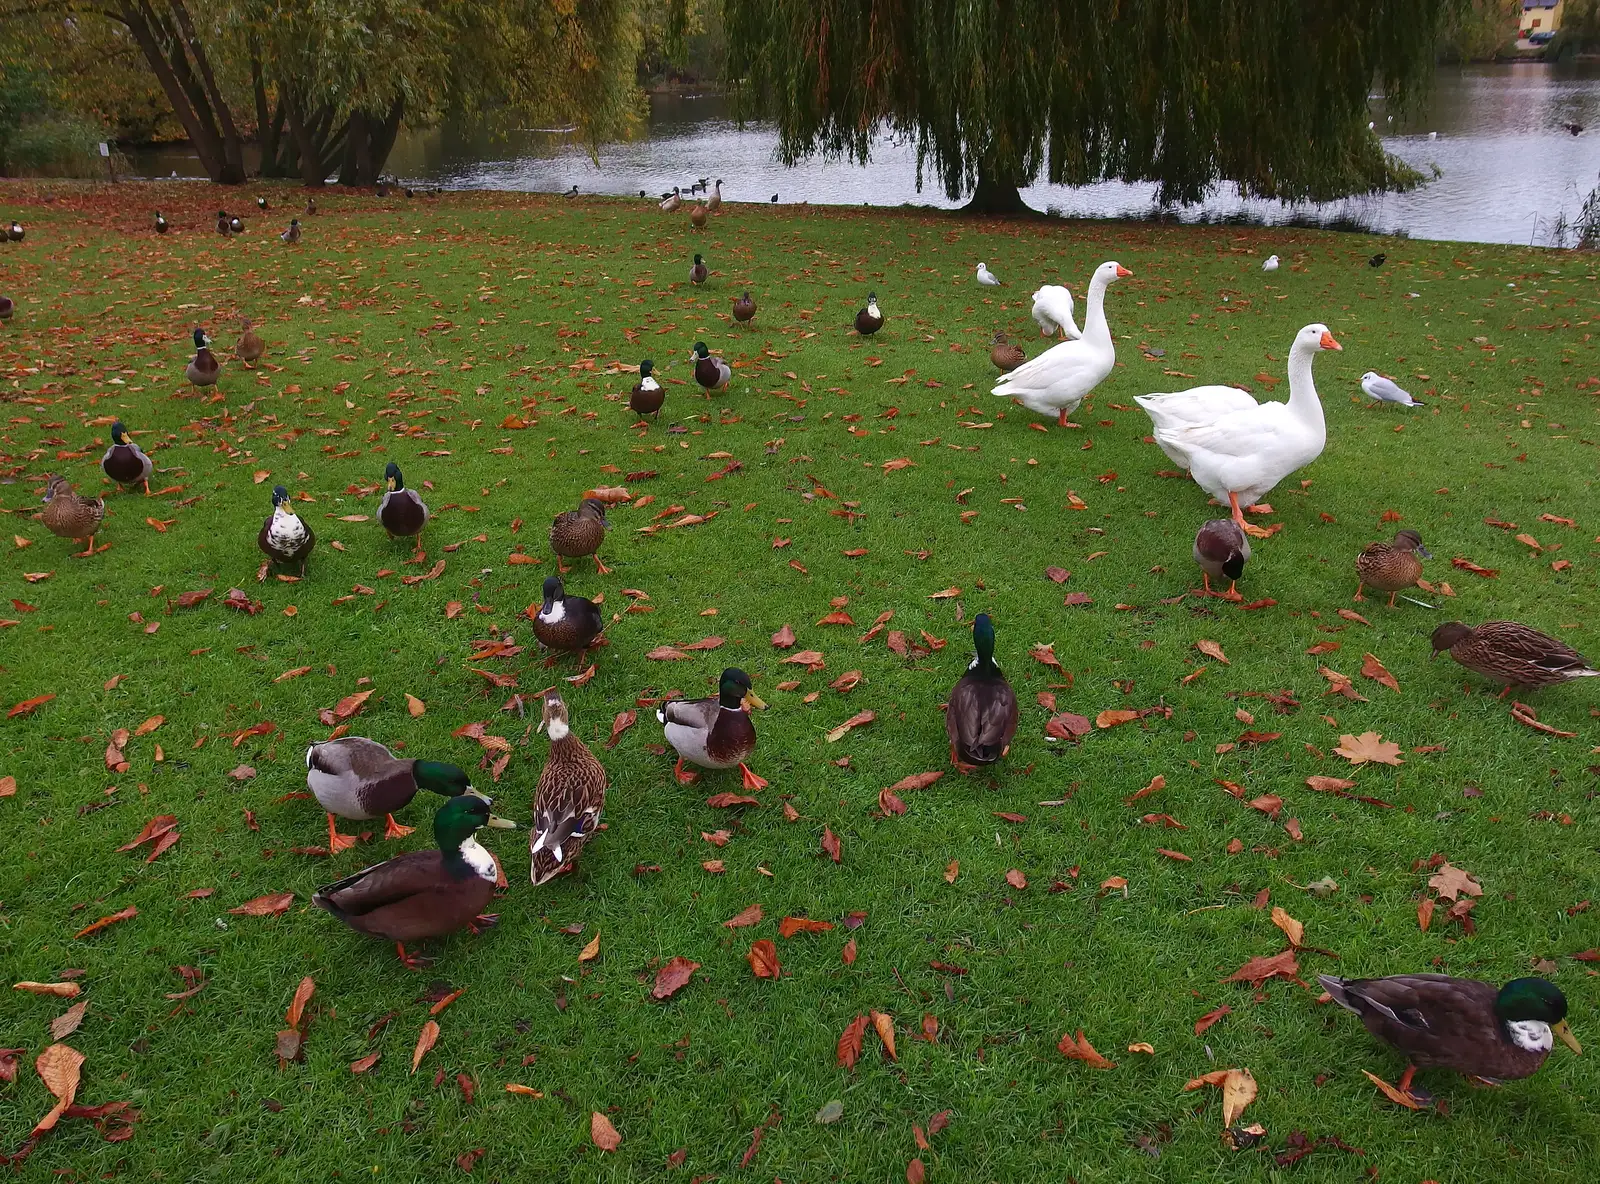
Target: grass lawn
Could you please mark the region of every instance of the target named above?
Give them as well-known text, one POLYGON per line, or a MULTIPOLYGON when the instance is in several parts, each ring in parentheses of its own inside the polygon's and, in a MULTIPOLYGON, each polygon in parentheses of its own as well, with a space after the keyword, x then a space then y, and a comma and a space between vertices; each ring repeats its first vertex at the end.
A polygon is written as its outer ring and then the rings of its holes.
MULTIPOLYGON (((733 205, 703 233, 645 203, 482 194, 411 200, 327 193, 295 249, 276 240, 300 191, 265 187, 275 208, 230 242, 211 233, 216 206, 245 207, 257 191, 126 185, 0 189, 28 239, 0 250, 0 287, 19 311, 0 331, 4 408, 2 704, 56 696, 2 724, 0 951, 11 980, 76 981, 88 1010, 66 1042, 85 1055, 79 1103, 131 1102, 141 1114, 126 1142, 68 1118, 26 1160, 27 1179, 423 1179, 469 1171, 481 1179, 899 1181, 919 1156, 930 1180, 1439 1180, 1593 1180, 1600 1068, 1559 1046, 1538 1076, 1495 1090, 1424 1072, 1448 1113, 1410 1114, 1382 1098, 1361 1070, 1395 1081, 1404 1063, 1319 995, 1313 975, 1438 971, 1498 981, 1540 971, 1566 991, 1579 1039, 1600 1043, 1597 972, 1571 956, 1600 944, 1593 682, 1534 695, 1539 719, 1574 738, 1534 731, 1426 640, 1438 621, 1519 618, 1597 656, 1595 269, 1583 254, 1277 230, 969 221, 917 213, 733 205), (325 818, 303 792, 305 745, 330 734, 318 712, 370 690, 350 730, 471 769, 502 812, 525 823, 547 744, 511 701, 578 670, 543 668, 524 612, 552 568, 546 525, 589 487, 621 484, 639 501, 612 509, 604 578, 582 560, 568 582, 614 620, 590 681, 566 690, 575 728, 608 767, 607 823, 572 875, 531 890, 524 830, 483 832, 510 877, 495 930, 434 943, 422 974, 308 904, 314 888, 428 838, 425 800, 402 813, 417 834, 324 857, 325 818), (1330 435, 1323 458, 1279 487, 1241 588, 1252 609, 1195 597, 1191 538, 1214 507, 1150 444, 1135 394, 1225 381, 1277 396, 1294 332, 1325 321, 1345 348, 1314 363, 1330 435), (1106 300, 1120 362, 1066 430, 990 395, 989 335, 1003 327, 1037 353, 1028 295, 1042 281, 1082 285, 1107 257, 1132 269, 1106 300), (736 663, 761 694, 758 806, 709 807, 738 772, 677 785, 650 708, 607 750, 615 716, 671 689, 702 696, 736 663), (970 656, 970 621, 988 611, 1023 717, 1008 760, 967 778, 950 771, 939 707, 970 656), (106 489, 105 551, 81 560, 31 516, 52 470, 94 492, 112 417, 123 417, 158 466, 149 501, 106 489), (1395 514, 1431 546, 1436 609, 1351 602, 1356 552, 1395 531, 1395 514), (256 535, 280 481, 319 536, 305 582, 257 581, 256 535), (434 507, 421 565, 370 520, 389 459, 434 507), (1228 1066, 1254 1073, 1261 1144, 1227 1150, 1218 1090, 1184 1093, 1186 1080, 1228 1066), (1426 933, 1417 922, 1437 854, 1481 881, 1471 934, 1440 905, 1426 933), (1299 983, 1222 983, 1248 960, 1287 949, 1273 905, 1305 924, 1299 983), (1059 712, 1170 708, 1071 740, 1047 739, 1048 694, 1059 712), (646 355, 669 384, 661 424, 636 428, 625 398, 646 355), (313 978, 303 1062, 279 1065, 275 1037, 301 978, 313 978), (840 1033, 873 1010, 893 1017, 899 1061, 869 1032, 853 1071, 837 1064, 840 1033), (216 337, 224 378, 198 397, 182 378, 196 323, 216 337), (734 363, 733 388, 706 401, 684 361, 697 338, 734 363), (1404 764, 1351 766, 1334 747, 1368 730, 1399 745, 1404 764), (1369 407, 1357 383, 1369 368, 1397 377, 1426 408, 1369 407), (155 860, 118 848, 167 813, 182 837, 155 860), (230 360, 239 317, 254 317, 270 351, 254 372, 230 360), (1364 1156, 1326 1145, 1291 1169, 1273 1165, 1296 1133, 1337 1136, 1364 1156), (678 955, 700 967, 667 1003, 650 998, 657 967, 678 955), (912 774, 947 773, 885 817, 879 791, 912 774), (460 987, 417 1071, 410 1058, 433 1001, 460 987), (481 743, 454 731, 478 720, 512 750, 497 781, 481 743), (870 342, 847 328, 872 288, 890 321, 870 342), (759 938, 776 940, 782 979, 757 980, 746 954, 759 938), (1056 1050, 1077 1029, 1117 1067, 1097 1070, 1056 1050), (267 893, 294 893, 287 913, 257 918, 228 911, 267 893), (1308 788, 1314 775, 1350 778, 1374 805, 1308 788), (751 329, 731 324, 729 302, 748 287, 761 307, 751 329), (832 931, 778 937, 788 915, 832 921, 832 931), (673 662, 646 655, 713 636, 724 643, 673 662), (612 1155, 590 1142, 594 1111, 621 1133, 612 1155), (161 719, 109 769, 108 741, 161 719), (1360 674, 1367 652, 1393 672, 1399 694, 1360 674), (473 661, 483 642, 510 635, 520 655, 473 661), (869 708, 877 719, 830 743, 827 731, 869 708), (694 251, 714 269, 704 290, 686 283, 694 251), (78 930, 132 905, 138 915, 78 939, 78 930), (253 616, 222 604, 231 587, 263 605, 253 616), (1330 694, 1324 666, 1353 678, 1352 695, 1330 694), (722 923, 758 903, 766 919, 734 930, 722 923), (806 648, 822 652, 822 670, 783 661, 806 648), (974 285, 981 258, 1006 286, 974 285), (815 624, 837 605, 854 625, 815 624)), ((0 1043, 25 1050, 0 1095, 0 1151, 18 1149, 51 1101, 32 1064, 69 999, 3 992, 0 1043)))

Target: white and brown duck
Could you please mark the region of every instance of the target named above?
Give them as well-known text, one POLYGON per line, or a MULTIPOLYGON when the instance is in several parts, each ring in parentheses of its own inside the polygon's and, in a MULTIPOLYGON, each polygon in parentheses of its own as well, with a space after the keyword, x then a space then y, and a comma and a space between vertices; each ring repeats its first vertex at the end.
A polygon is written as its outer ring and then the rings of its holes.
POLYGON ((696 775, 684 769, 684 761, 709 769, 740 768, 744 787, 752 791, 764 788, 768 783, 748 768, 747 763, 756 748, 756 734, 748 708, 758 704, 748 674, 737 668, 727 668, 721 673, 718 696, 694 700, 668 700, 658 707, 657 717, 664 727, 665 738, 679 756, 673 772, 681 783, 690 783, 696 775))
POLYGON ((540 728, 547 733, 550 743, 548 755, 538 780, 530 824, 530 880, 536 887, 571 869, 585 843, 598 831, 608 782, 604 766, 571 730, 567 707, 559 694, 552 690, 546 694, 540 728))

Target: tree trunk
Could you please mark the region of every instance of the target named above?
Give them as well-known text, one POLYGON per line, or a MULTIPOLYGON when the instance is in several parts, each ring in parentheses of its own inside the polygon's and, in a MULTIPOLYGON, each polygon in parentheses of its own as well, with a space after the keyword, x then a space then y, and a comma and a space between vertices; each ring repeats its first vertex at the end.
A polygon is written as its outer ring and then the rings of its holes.
POLYGON ((375 185, 382 174, 388 156, 392 150, 404 113, 404 97, 396 99, 387 113, 380 117, 370 113, 358 111, 351 114, 346 125, 342 167, 339 179, 340 184, 353 187, 367 187, 375 185))
POLYGON ((994 175, 986 164, 980 163, 978 182, 971 199, 960 211, 967 214, 1007 215, 1032 214, 1036 212, 1023 201, 1014 178, 994 175))
POLYGON ((300 176, 305 187, 322 188, 326 182, 326 172, 323 166, 320 149, 302 111, 298 96, 291 94, 287 96, 288 126, 299 153, 300 176))
POLYGON ((141 5, 124 4, 117 11, 117 19, 127 27, 157 78, 191 142, 202 165, 213 182, 223 182, 225 178, 225 155, 221 139, 207 112, 193 101, 178 72, 165 55, 150 19, 155 16, 141 5))
POLYGON ((220 127, 224 157, 223 183, 242 184, 246 179, 241 138, 234 123, 231 112, 216 80, 203 46, 195 31, 190 15, 182 0, 169 0, 180 34, 179 53, 185 45, 193 56, 204 85, 204 94, 214 111, 220 127))

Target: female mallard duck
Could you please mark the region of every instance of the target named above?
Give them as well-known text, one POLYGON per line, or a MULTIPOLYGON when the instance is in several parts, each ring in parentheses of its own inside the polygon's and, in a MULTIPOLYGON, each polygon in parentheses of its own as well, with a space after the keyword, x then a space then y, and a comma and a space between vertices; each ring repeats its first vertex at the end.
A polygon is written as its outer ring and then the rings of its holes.
POLYGON ((94 555, 94 537, 104 517, 104 503, 100 497, 90 498, 77 493, 64 476, 51 475, 44 496, 43 523, 57 537, 74 540, 88 539, 85 550, 75 553, 72 557, 88 557, 94 555))
POLYGON ((696 229, 703 230, 707 224, 709 216, 706 207, 703 203, 697 203, 691 210, 690 217, 691 225, 696 229))
POLYGON ((265 351, 265 342, 253 329, 253 321, 249 318, 242 318, 241 323, 241 332, 235 347, 235 355, 246 364, 254 363, 262 357, 265 351))
POLYGON ((673 213, 681 207, 682 202, 680 189, 675 186, 671 192, 665 195, 658 205, 663 212, 673 213))
POLYGON ((769 784, 744 764, 756 747, 756 735, 748 708, 759 703, 753 694, 749 675, 737 668, 727 668, 721 673, 718 696, 694 700, 670 700, 663 702, 657 711, 657 720, 663 724, 666 739, 679 756, 673 772, 681 783, 693 782, 696 775, 682 768, 685 761, 710 769, 740 768, 745 789, 753 792, 769 784))
POLYGON ((10 320, 13 316, 15 311, 15 307, 13 299, 7 296, 0 296, 0 321, 5 321, 10 320))
POLYGON ((1582 1049, 1566 1022, 1568 1004, 1559 988, 1541 977, 1514 979, 1498 989, 1492 983, 1432 974, 1363 979, 1317 976, 1337 1004, 1359 1016, 1368 1032, 1403 1053, 1409 1062, 1397 1086, 1406 1094, 1417 1069, 1444 1068, 1495 1082, 1530 1077, 1542 1066, 1557 1036, 1577 1054, 1582 1049))
POLYGON ((219 363, 208 347, 211 341, 202 328, 197 327, 192 335, 197 350, 184 371, 189 382, 198 387, 213 385, 218 381, 220 370, 219 363))
POLYGON ((722 206, 722 197, 720 191, 721 182, 720 178, 715 181, 713 190, 706 204, 707 209, 712 213, 716 213, 720 211, 722 206))
POLYGON ((380 502, 377 513, 378 522, 383 525, 391 539, 417 536, 420 550, 420 535, 429 518, 429 510, 416 491, 406 487, 399 466, 391 461, 386 464, 385 473, 386 490, 380 502))
POLYGON ((881 329, 885 321, 876 300, 875 292, 869 292, 868 304, 856 314, 854 325, 858 334, 862 336, 871 336, 881 329))
POLYGON ((732 302, 732 314, 735 321, 742 324, 750 322, 754 317, 757 311, 757 306, 747 290, 732 302))
POLYGON ((1488 621, 1474 628, 1456 620, 1438 625, 1431 635, 1432 659, 1446 651, 1461 665, 1493 681, 1506 684, 1500 698, 1515 688, 1537 689, 1577 678, 1600 676, 1600 672, 1579 653, 1564 643, 1528 626, 1512 621, 1488 621))
POLYGON ((1242 596, 1236 592, 1236 583, 1251 555, 1251 547, 1247 536, 1233 520, 1229 518, 1206 521, 1197 532, 1193 546, 1193 559, 1203 572, 1204 594, 1235 601, 1242 600, 1242 596), (1225 594, 1212 589, 1209 579, 1225 577, 1230 580, 1230 588, 1225 594))
POLYGON ((306 202, 305 213, 308 216, 314 216, 318 213, 314 197, 308 197, 306 202))
POLYGON ((271 562, 287 565, 298 563, 300 577, 304 576, 309 556, 314 546, 316 536, 308 524, 296 514, 291 505, 288 490, 282 485, 276 485, 272 494, 273 512, 264 522, 258 535, 258 546, 271 562))
POLYGON ((220 236, 227 238, 231 236, 231 222, 228 214, 223 210, 219 210, 217 214, 216 231, 220 236))
POLYGON ((589 599, 565 594, 563 582, 553 574, 543 581, 543 605, 533 617, 533 630, 540 643, 552 650, 578 653, 580 666, 584 655, 603 631, 605 622, 598 607, 589 599))
POLYGON ((1401 590, 1415 586, 1422 573, 1422 560, 1432 557, 1417 531, 1407 528, 1398 531, 1391 543, 1375 542, 1365 547, 1355 560, 1359 586, 1352 600, 1359 601, 1366 599, 1362 594, 1363 587, 1370 586, 1379 591, 1390 593, 1388 607, 1395 608, 1395 597, 1401 590))
POLYGON ((693 346, 694 368, 694 375, 698 384, 708 392, 725 388, 731 379, 731 368, 722 358, 710 355, 706 342, 700 341, 693 346))
POLYGON ((530 878, 534 886, 542 885, 573 865, 585 842, 597 831, 608 783, 605 768, 571 731, 567 709, 558 692, 552 691, 546 695, 541 726, 551 740, 548 757, 539 776, 530 825, 530 878))
POLYGON ((490 821, 489 800, 470 794, 450 798, 434 815, 436 849, 406 853, 367 868, 316 891, 311 902, 354 930, 395 942, 400 960, 410 968, 418 969, 425 963, 405 951, 405 943, 443 936, 478 922, 483 911, 493 898, 499 871, 492 855, 475 840, 475 832, 490 821))
POLYGON ((1010 342, 1004 332, 996 332, 991 341, 990 361, 1002 372, 1011 372, 1026 361, 1026 353, 1020 346, 1010 342))
POLYGON ((158 209, 155 213, 155 229, 158 234, 163 235, 168 234, 169 226, 167 221, 158 209))
POLYGON ((951 760, 956 766, 993 764, 1007 754, 1018 725, 1018 703, 1013 690, 994 660, 995 633, 989 615, 980 613, 974 620, 973 633, 976 656, 951 691, 945 715, 945 725, 951 748, 951 760))
POLYGON ((386 817, 385 839, 396 839, 412 833, 413 828, 398 824, 392 814, 408 805, 421 789, 447 798, 476 793, 466 772, 455 764, 398 758, 385 746, 366 737, 348 736, 312 744, 306 750, 307 786, 327 814, 330 854, 353 846, 357 839, 337 833, 335 817, 358 821, 386 817))
POLYGON ((577 510, 560 513, 554 518, 549 534, 550 544, 558 559, 558 568, 563 575, 569 569, 561 564, 561 558, 594 557, 597 573, 603 575, 611 573, 598 558, 598 549, 603 541, 608 525, 605 513, 605 504, 594 498, 584 498, 577 510))
POLYGON ((664 404, 665 392, 663 388, 653 375, 653 360, 645 359, 640 364, 639 369, 640 381, 630 390, 629 407, 637 416, 652 415, 659 419, 659 413, 664 404))
POLYGON ((123 423, 119 420, 112 427, 112 442, 102 457, 101 466, 106 476, 123 487, 125 491, 132 492, 133 487, 142 485, 145 496, 149 496, 149 478, 153 471, 153 462, 134 441, 123 423))
POLYGON ((707 280, 709 272, 701 254, 696 253, 693 258, 693 263, 689 275, 691 283, 702 286, 707 280))

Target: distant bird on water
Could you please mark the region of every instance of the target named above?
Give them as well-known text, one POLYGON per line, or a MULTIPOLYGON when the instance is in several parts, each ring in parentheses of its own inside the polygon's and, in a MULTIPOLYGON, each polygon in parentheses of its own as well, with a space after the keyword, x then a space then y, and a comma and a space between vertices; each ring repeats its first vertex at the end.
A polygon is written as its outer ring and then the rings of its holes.
POLYGON ((986 263, 980 262, 976 268, 976 279, 978 284, 984 286, 1000 286, 1001 280, 987 269, 986 263))
POLYGON ((776 193, 774 193, 769 200, 771 204, 777 204, 780 196, 776 193))
POLYGON ((679 187, 674 187, 671 193, 660 204, 660 209, 665 212, 674 212, 681 207, 682 201, 679 187))
POLYGON ((1361 386, 1364 392, 1374 400, 1408 406, 1425 406, 1421 402, 1413 399, 1411 395, 1391 380, 1370 370, 1361 377, 1361 386))
POLYGON ((1275 254, 1268 257, 1262 264, 1262 270, 1265 272, 1272 272, 1278 270, 1280 263, 1279 257, 1275 254))
POLYGON ((1387 258, 1385 253, 1380 252, 1369 258, 1368 263, 1369 267, 1375 268, 1381 268, 1385 263, 1387 258))
POLYGON ((1570 122, 1561 125, 1572 135, 1577 137, 1585 130, 1584 125, 1570 122))

